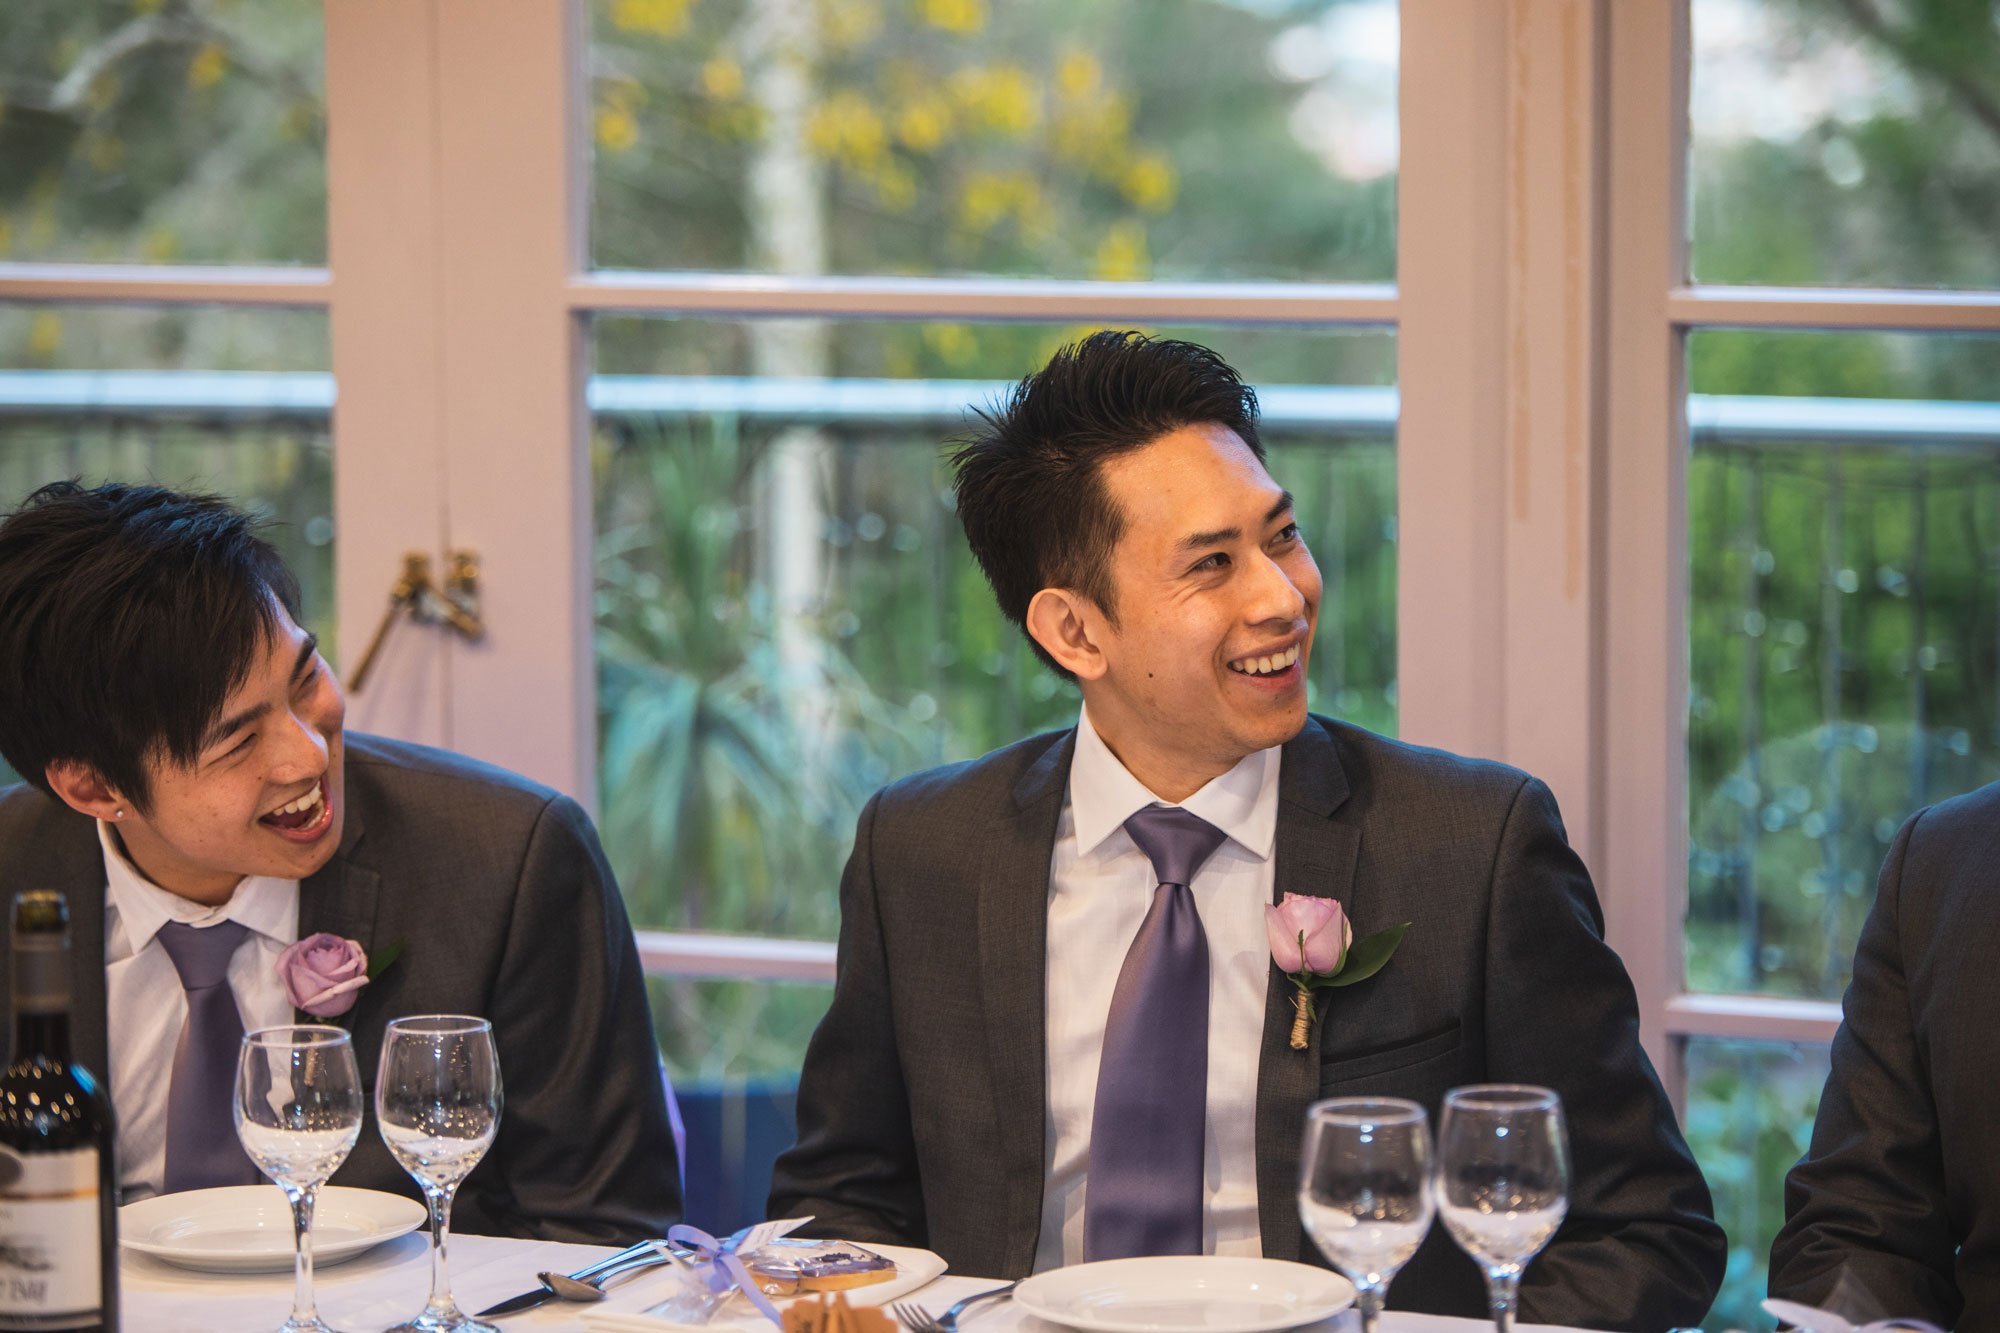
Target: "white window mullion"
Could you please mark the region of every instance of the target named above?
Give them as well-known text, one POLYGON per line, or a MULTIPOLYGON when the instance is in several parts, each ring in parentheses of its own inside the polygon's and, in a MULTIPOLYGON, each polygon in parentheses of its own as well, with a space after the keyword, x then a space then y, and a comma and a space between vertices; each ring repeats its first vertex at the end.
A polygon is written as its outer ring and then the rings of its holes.
POLYGON ((1666 295, 1685 275, 1685 205, 1687 13, 1685 0, 1622 0, 1610 8, 1607 468, 1605 844, 1601 873, 1631 910, 1612 913, 1608 932, 1633 977, 1640 1001, 1643 1039, 1678 1105, 1684 1083, 1680 1047, 1667 1023, 1668 1004, 1682 992, 1686 847, 1686 616, 1685 401, 1680 337, 1664 310, 1666 295))
POLYGON ((826 277, 805 278, 755 274, 637 273, 599 271, 571 279, 568 295, 574 308, 631 314, 697 314, 709 317, 803 316, 852 319, 1029 320, 1048 322, 1115 322, 1258 323, 1388 326, 1397 319, 1397 291, 1393 284, 1359 283, 1320 284, 1120 282, 952 278, 826 277))
POLYGON ((1666 302, 1668 317, 1685 326, 1709 325, 1804 330, 1827 329, 1927 332, 2000 332, 2000 292, 1845 288, 1780 288, 1697 285, 1675 287, 1666 302))
POLYGON ((442 244, 437 286, 442 314, 443 450, 450 545, 479 553, 486 638, 479 644, 452 643, 447 711, 454 748, 538 779, 593 805, 595 698, 591 627, 591 490, 583 420, 580 339, 564 293, 580 254, 582 155, 576 141, 575 88, 582 75, 582 5, 565 4, 488 5, 471 0, 434 0, 438 25, 439 203, 442 244))
MULTIPOLYGON (((437 298, 440 230, 436 180, 436 35, 431 4, 394 0, 355 0, 326 8, 331 344, 337 396, 334 469, 336 578, 343 674, 351 674, 380 623, 407 551, 440 559, 447 544, 441 429, 445 409, 440 346, 445 331, 437 298)), ((445 712, 447 647, 439 630, 402 621, 391 628, 364 688, 349 699, 348 726, 422 743, 448 746, 453 740, 445 712)))
POLYGON ((223 304, 310 307, 325 306, 330 294, 330 272, 325 268, 269 266, 173 266, 20 262, 0 262, 0 301, 95 302, 141 304, 223 304))

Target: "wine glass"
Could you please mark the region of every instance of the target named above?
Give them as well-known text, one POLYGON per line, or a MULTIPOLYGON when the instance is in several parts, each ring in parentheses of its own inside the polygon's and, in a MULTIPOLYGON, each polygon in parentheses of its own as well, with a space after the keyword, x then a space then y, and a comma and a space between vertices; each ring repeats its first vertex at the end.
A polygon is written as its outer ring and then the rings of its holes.
POLYGON ((283 1191, 291 1207, 294 1225, 295 1281, 293 1309, 280 1333, 331 1333, 314 1308, 311 1229, 318 1187, 344 1162, 358 1138, 363 1117, 363 1096, 349 1034, 336 1026, 302 1025, 261 1029, 245 1034, 240 1049, 233 1117, 240 1142, 253 1163, 283 1191))
POLYGON ((461 1313, 451 1296, 447 1266, 448 1218, 453 1195, 494 1141, 502 1104, 500 1076, 490 1023, 482 1018, 453 1015, 429 1015, 393 1020, 384 1032, 375 1097, 379 1129, 389 1152, 423 1189, 431 1217, 432 1292, 422 1313, 388 1333, 498 1333, 494 1327, 461 1313))
POLYGON ((1309 1107, 1298 1194, 1302 1226, 1322 1252, 1356 1287, 1363 1333, 1375 1333, 1387 1285, 1423 1242, 1433 1220, 1431 1146, 1427 1115, 1422 1105, 1402 1099, 1353 1097, 1323 1100, 1309 1107))
POLYGON ((1567 1211, 1569 1160, 1561 1103, 1556 1093, 1542 1087, 1497 1084, 1460 1087, 1446 1093, 1440 1123, 1439 1211, 1449 1232, 1484 1271, 1497 1333, 1512 1333, 1519 1281, 1527 1264, 1553 1238, 1567 1211))

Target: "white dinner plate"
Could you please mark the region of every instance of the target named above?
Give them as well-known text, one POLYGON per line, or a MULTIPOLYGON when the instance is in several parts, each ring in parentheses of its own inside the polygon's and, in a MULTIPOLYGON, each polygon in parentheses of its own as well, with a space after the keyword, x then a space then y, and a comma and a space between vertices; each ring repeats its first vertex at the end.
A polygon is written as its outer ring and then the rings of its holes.
MULTIPOLYGON (((214 1188, 160 1195, 118 1208, 120 1243, 127 1248, 185 1268, 220 1273, 289 1271, 293 1263, 292 1218, 283 1193, 271 1184, 214 1188)), ((425 1206, 405 1197, 372 1190, 330 1186, 319 1189, 312 1222, 313 1257, 316 1267, 339 1263, 424 1225, 427 1217, 425 1206)))
POLYGON ((1262 1258, 1211 1256, 1176 1256, 1112 1260, 1050 1270, 1023 1280, 1013 1294, 1014 1305, 1046 1321, 1095 1333, 1180 1333, 1263 1333, 1314 1323, 1346 1309, 1355 1298, 1353 1284, 1333 1272, 1303 1264, 1262 1258))

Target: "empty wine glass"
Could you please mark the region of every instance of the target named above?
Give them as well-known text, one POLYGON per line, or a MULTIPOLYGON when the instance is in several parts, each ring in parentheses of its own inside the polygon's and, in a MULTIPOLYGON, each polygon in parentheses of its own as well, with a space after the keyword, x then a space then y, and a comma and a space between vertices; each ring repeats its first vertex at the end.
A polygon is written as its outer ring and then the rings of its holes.
POLYGON ((310 1231, 318 1188, 346 1159, 358 1138, 363 1116, 363 1097, 349 1034, 338 1027, 309 1025, 261 1029, 245 1034, 240 1050, 233 1115, 238 1137, 251 1161, 284 1192, 292 1210, 295 1246, 295 1284, 293 1309, 280 1333, 331 1333, 315 1309, 310 1231))
POLYGON ((1324 1254, 1356 1287, 1363 1333, 1375 1333, 1388 1283, 1418 1249, 1433 1221, 1431 1147, 1427 1116, 1422 1105, 1401 1099, 1337 1098, 1317 1102, 1309 1109, 1300 1170, 1299 1205, 1303 1227, 1324 1254))
POLYGON ((432 1290, 424 1312, 388 1333, 498 1333, 494 1326, 469 1317, 458 1309, 450 1293, 447 1259, 449 1209, 457 1188, 482 1158, 495 1137, 502 1103, 500 1074, 489 1021, 455 1014, 400 1018, 386 1025, 375 1097, 380 1134, 392 1155, 422 1188, 429 1207, 431 1228, 432 1290))
POLYGON ((1455 1088, 1446 1094, 1440 1121, 1439 1212, 1453 1237, 1484 1271, 1497 1333, 1512 1333, 1519 1281, 1527 1264, 1554 1236, 1568 1210, 1569 1157, 1559 1096, 1544 1087, 1495 1084, 1455 1088))

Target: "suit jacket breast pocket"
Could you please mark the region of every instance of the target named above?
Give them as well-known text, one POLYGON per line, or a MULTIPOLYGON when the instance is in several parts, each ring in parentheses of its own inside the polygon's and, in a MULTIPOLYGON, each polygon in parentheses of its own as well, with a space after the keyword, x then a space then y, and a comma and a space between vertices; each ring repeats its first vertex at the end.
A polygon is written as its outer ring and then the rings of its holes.
POLYGON ((1455 1020, 1446 1028, 1384 1047, 1325 1059, 1320 1071, 1320 1092, 1322 1096, 1367 1094, 1403 1096, 1422 1101, 1435 1100, 1431 1084, 1444 1079, 1434 1090, 1438 1096, 1449 1085, 1461 1050, 1461 1025, 1455 1020))

